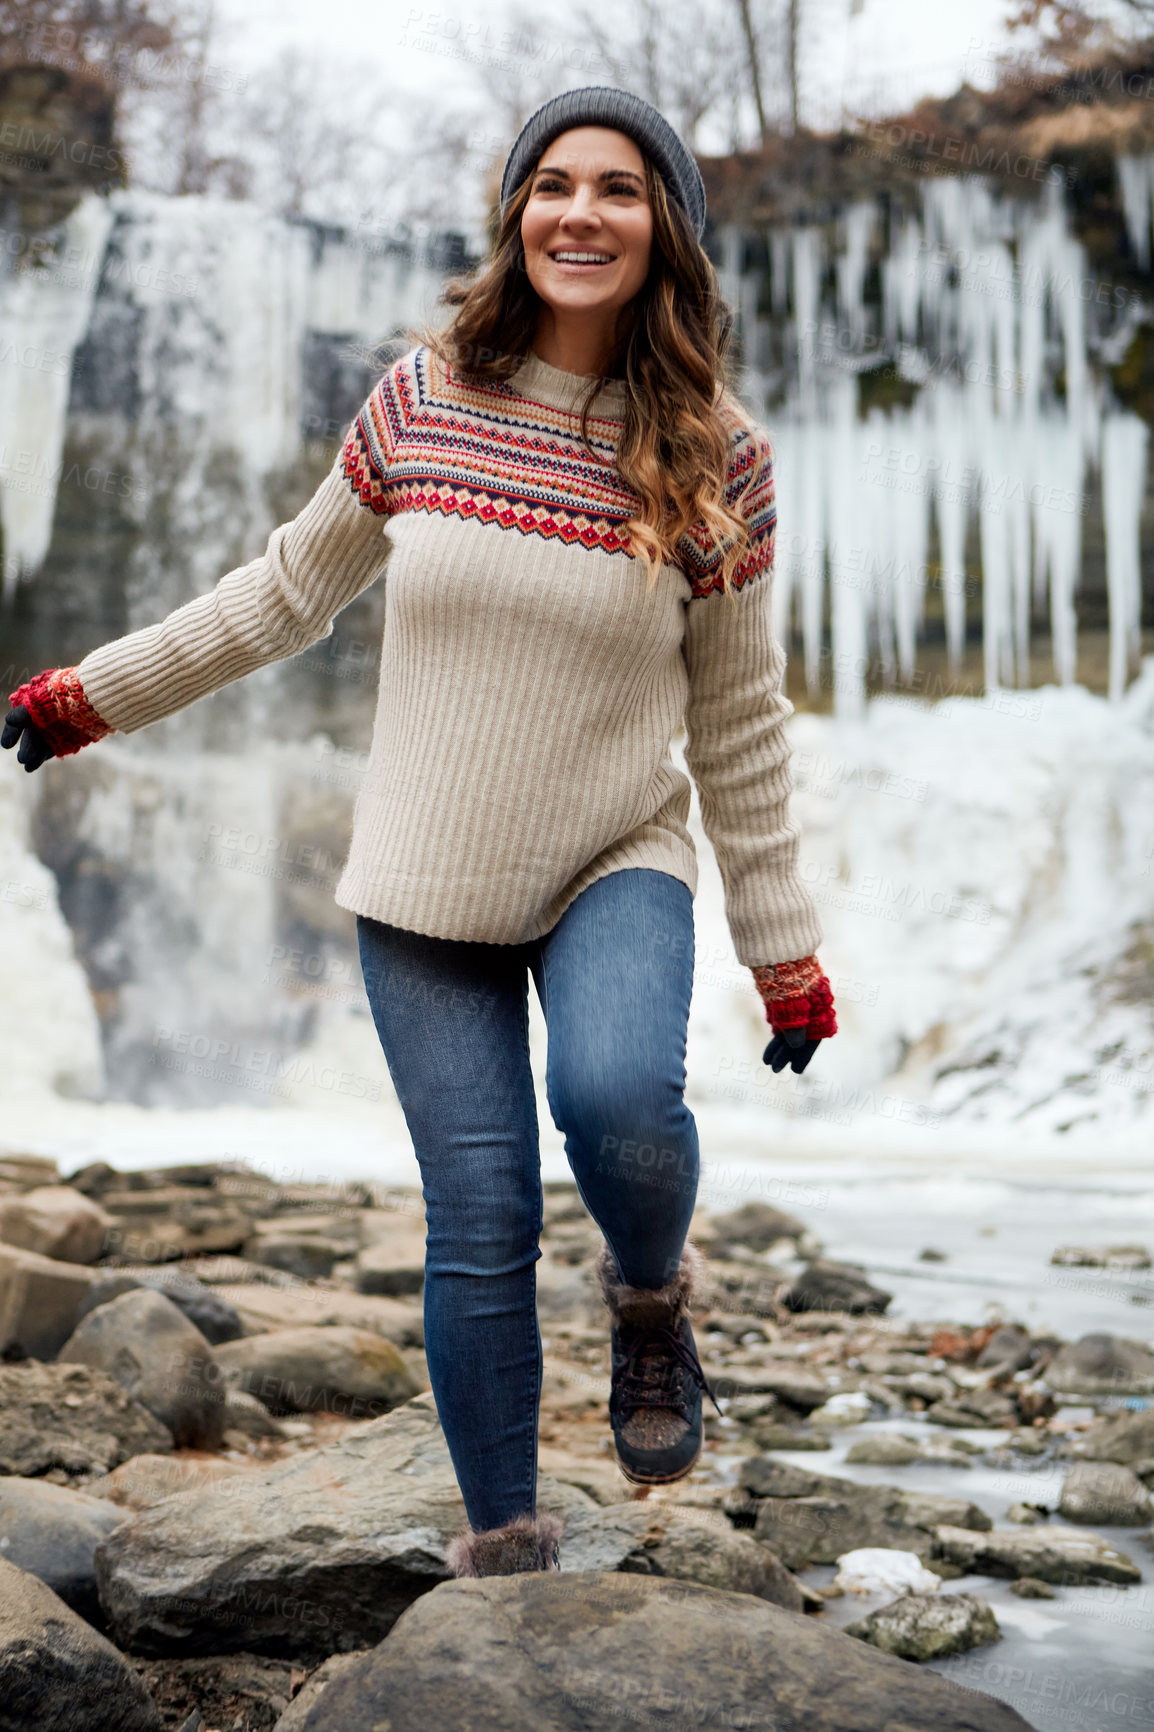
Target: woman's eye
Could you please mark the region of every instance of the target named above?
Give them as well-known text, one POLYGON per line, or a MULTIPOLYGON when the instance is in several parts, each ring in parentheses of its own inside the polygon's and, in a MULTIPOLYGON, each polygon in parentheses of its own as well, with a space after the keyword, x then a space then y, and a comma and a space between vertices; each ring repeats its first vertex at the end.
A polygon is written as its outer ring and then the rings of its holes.
MULTIPOLYGON (((555 179, 543 179, 536 184, 536 192, 563 191, 564 187, 562 183, 555 179)), ((610 193, 633 193, 637 190, 632 184, 622 180, 608 183, 606 190, 610 193)))

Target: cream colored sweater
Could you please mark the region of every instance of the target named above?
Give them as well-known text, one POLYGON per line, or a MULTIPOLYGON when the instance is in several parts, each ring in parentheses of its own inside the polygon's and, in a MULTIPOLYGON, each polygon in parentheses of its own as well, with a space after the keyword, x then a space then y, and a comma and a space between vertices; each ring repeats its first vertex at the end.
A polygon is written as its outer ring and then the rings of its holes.
POLYGON ((575 406, 589 382, 530 355, 512 380, 467 386, 422 345, 397 360, 368 397, 327 477, 296 518, 272 531, 265 552, 159 622, 95 648, 75 668, 88 700, 111 729, 130 734, 270 662, 292 656, 332 633, 334 615, 384 573, 386 601, 378 696, 368 766, 355 803, 351 847, 334 895, 339 906, 402 927, 445 938, 520 943, 547 933, 584 886, 622 867, 649 867, 674 875, 696 893, 699 869, 687 822, 691 783, 670 759, 670 740, 684 717, 687 760, 724 883, 727 917, 739 961, 751 967, 809 956, 821 938, 813 902, 797 874, 798 829, 791 818, 783 654, 769 623, 776 512, 768 439, 733 422, 727 498, 741 495, 753 534, 732 601, 720 591, 719 553, 700 524, 647 591, 644 566, 622 543, 636 499, 613 465, 625 390, 618 381, 602 389, 589 425, 597 462, 583 450, 575 406))

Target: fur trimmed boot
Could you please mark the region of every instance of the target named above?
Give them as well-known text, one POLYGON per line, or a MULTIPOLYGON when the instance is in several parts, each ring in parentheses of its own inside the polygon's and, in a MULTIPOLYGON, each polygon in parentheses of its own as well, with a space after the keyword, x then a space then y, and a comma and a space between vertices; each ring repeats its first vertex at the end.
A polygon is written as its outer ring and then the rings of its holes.
POLYGON ((702 1451, 702 1391, 707 1393, 720 1414, 721 1410, 699 1364, 689 1316, 694 1304, 705 1304, 708 1285, 707 1265, 701 1252, 687 1239, 675 1277, 658 1289, 635 1288, 623 1282, 608 1243, 603 1243, 595 1267, 598 1283, 612 1319, 611 1334, 612 1377, 609 1412, 619 1463, 626 1478, 637 1484, 664 1484, 688 1475, 702 1451))
POLYGON ((549 1512, 543 1512, 535 1516, 519 1515, 503 1526, 478 1532, 469 1527, 454 1536, 449 1542, 446 1555, 449 1567, 456 1578, 476 1577, 560 1569, 559 1542, 566 1525, 566 1517, 549 1512))

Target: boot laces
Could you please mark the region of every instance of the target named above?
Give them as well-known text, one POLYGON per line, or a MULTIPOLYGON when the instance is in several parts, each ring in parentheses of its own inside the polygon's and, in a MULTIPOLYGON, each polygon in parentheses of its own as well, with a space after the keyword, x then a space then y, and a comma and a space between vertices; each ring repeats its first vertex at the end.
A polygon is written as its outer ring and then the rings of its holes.
POLYGON ((641 1333, 627 1346, 623 1362, 613 1380, 613 1397, 616 1410, 632 1410, 646 1406, 673 1408, 686 1417, 687 1400, 683 1377, 675 1380, 680 1387, 672 1388, 658 1353, 667 1360, 670 1354, 708 1395, 718 1413, 722 1411, 700 1365, 697 1355, 677 1333, 665 1326, 656 1326, 641 1333))

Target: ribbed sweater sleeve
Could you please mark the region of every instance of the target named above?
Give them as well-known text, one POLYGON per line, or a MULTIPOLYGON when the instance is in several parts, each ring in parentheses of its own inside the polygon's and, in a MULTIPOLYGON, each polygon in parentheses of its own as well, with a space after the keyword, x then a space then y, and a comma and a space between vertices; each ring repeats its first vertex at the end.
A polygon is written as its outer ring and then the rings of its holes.
POLYGON ((727 919, 738 960, 749 968, 807 957, 821 941, 821 928, 812 899, 797 873, 800 829, 788 812, 792 781, 785 725, 794 708, 784 694, 785 653, 773 634, 771 608, 776 515, 771 446, 765 430, 753 427, 736 437, 731 453, 725 498, 749 523, 751 542, 733 574, 733 599, 722 592, 720 548, 689 547, 687 567, 693 592, 687 605, 684 649, 689 685, 686 709, 686 760, 698 790, 703 825, 715 852, 724 888, 727 919))
POLYGON ((211 591, 194 598, 157 623, 108 642, 88 654, 75 668, 88 701, 111 729, 128 734, 171 714, 268 663, 295 655, 332 632, 334 616, 380 574, 392 549, 385 518, 359 497, 347 476, 343 451, 316 492, 295 518, 273 530, 262 555, 222 577, 211 591))

